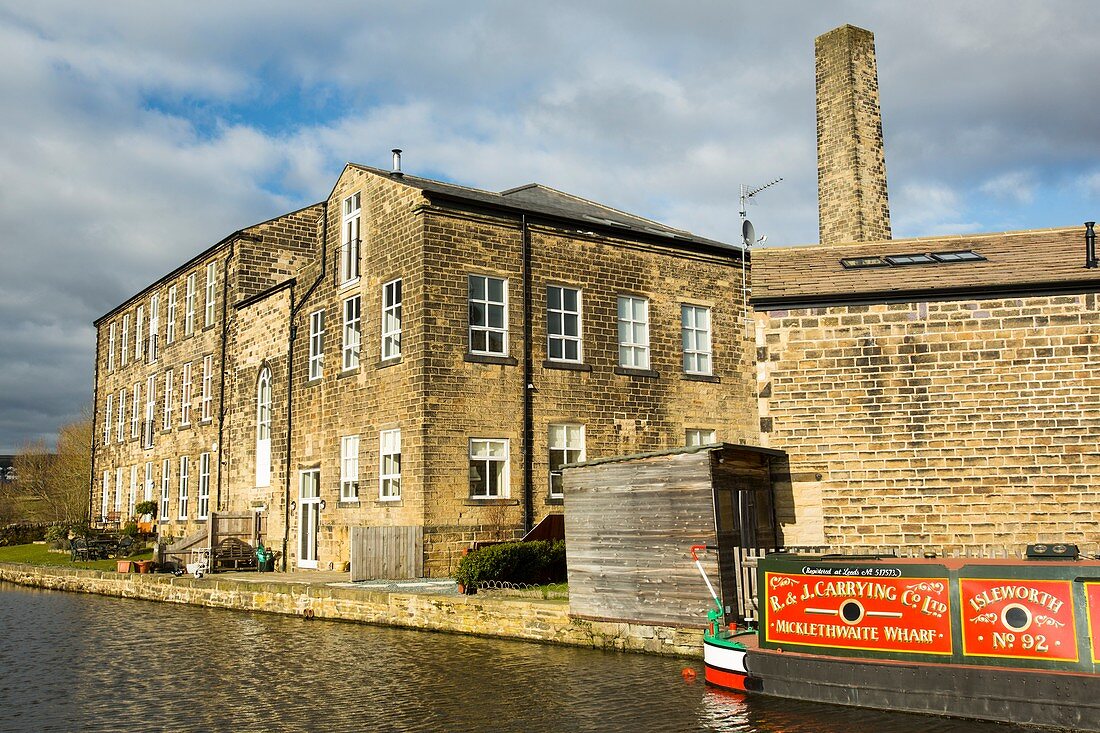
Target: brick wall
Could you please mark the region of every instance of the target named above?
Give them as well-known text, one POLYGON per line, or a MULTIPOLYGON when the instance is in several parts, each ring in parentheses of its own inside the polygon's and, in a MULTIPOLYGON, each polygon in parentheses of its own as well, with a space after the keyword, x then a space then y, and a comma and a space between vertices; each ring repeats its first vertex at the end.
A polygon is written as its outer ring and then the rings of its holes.
POLYGON ((1096 293, 1062 296, 813 308, 757 313, 761 423, 768 445, 789 451, 793 483, 782 491, 786 541, 793 544, 878 545, 911 547, 1007 546, 1020 551, 1026 543, 1058 539, 1077 543, 1095 553, 1100 535, 1100 372, 1100 317, 1096 293))

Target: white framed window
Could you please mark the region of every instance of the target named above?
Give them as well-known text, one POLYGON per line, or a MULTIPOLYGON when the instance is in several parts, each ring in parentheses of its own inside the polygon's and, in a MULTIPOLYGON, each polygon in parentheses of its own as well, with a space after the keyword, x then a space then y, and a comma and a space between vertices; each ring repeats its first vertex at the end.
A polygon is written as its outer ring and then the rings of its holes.
POLYGON ((185 521, 188 517, 189 487, 189 456, 180 456, 178 500, 178 518, 185 521))
POLYGON ((211 420, 212 416, 212 373, 213 355, 205 355, 203 358, 203 367, 201 391, 201 420, 205 422, 211 420))
POLYGON ((685 373, 707 375, 712 374, 711 331, 711 309, 706 307, 684 304, 681 307, 683 361, 683 369, 685 373))
POLYGON ((129 338, 130 314, 128 313, 123 316, 121 331, 120 360, 121 367, 127 365, 129 354, 129 338))
POLYGON ((401 498, 401 429, 392 429, 380 431, 380 476, 379 497, 383 500, 396 500, 401 498))
POLYGON ((358 368, 360 363, 361 323, 361 297, 357 295, 343 301, 343 334, 342 367, 345 371, 358 368))
POLYGON ((121 466, 116 469, 115 488, 113 507, 115 514, 121 517, 123 503, 124 485, 124 470, 121 466))
POLYGON ((476 275, 468 275, 469 342, 470 353, 502 356, 507 355, 508 348, 507 313, 507 279, 476 275))
POLYGON ((106 405, 104 413, 104 424, 103 445, 110 444, 113 418, 113 394, 106 395, 106 405))
POLYGON ((145 475, 143 495, 143 501, 151 501, 153 496, 154 485, 153 464, 152 460, 145 463, 145 475))
POLYGON ((130 467, 130 483, 127 508, 127 516, 133 517, 137 500, 138 484, 138 465, 135 464, 130 467))
POLYGON ((167 522, 169 519, 170 488, 171 474, 171 461, 168 457, 162 460, 161 495, 160 522, 167 522))
POLYGON ((135 439, 139 437, 140 431, 141 401, 141 382, 135 382, 133 388, 130 427, 130 438, 135 439))
POLYGON ((270 369, 265 366, 260 373, 257 384, 256 468, 256 487, 265 487, 270 485, 271 463, 271 433, 272 377, 270 369))
POLYGON ((641 369, 648 369, 650 364, 649 355, 648 299, 630 296, 618 296, 618 307, 619 365, 624 368, 641 369))
POLYGON ((496 498, 507 497, 509 492, 509 441, 505 439, 478 439, 469 439, 469 462, 470 494, 471 498, 496 498))
POLYGON ((554 361, 581 362, 583 357, 581 335, 581 290, 574 288, 552 285, 547 287, 547 358, 554 361))
POLYGON ((105 520, 109 512, 110 490, 110 470, 104 470, 102 474, 101 485, 101 520, 105 520))
POLYGON ((213 325, 215 320, 216 296, 217 262, 209 262, 206 267, 204 311, 204 326, 209 327, 213 325))
POLYGON ((148 345, 146 356, 148 363, 155 363, 158 357, 159 325, 160 320, 159 311, 160 298, 159 293, 152 295, 150 300, 149 327, 148 345))
POLYGON ((202 519, 208 518, 209 512, 210 490, 210 452, 202 452, 200 456, 199 491, 198 497, 197 518, 202 519))
POLYGON ((689 428, 685 430, 685 446, 701 446, 716 443, 716 431, 712 429, 689 428))
POLYGON ((324 326, 324 310, 319 310, 310 314, 309 360, 308 362, 309 368, 308 372, 310 380, 319 379, 323 374, 323 348, 324 326))
POLYGON ((136 310, 135 321, 134 348, 134 361, 139 362, 142 357, 144 345, 143 339, 144 317, 145 308, 144 305, 138 305, 136 310))
POLYGON ((187 362, 183 364, 182 371, 181 396, 181 425, 185 426, 190 424, 190 418, 192 402, 192 362, 187 362))
POLYGON ((341 472, 340 485, 340 500, 347 502, 359 502, 359 435, 341 436, 341 447, 340 468, 341 472))
POLYGON ((113 321, 109 326, 108 352, 107 367, 108 372, 113 371, 115 367, 115 352, 116 330, 116 325, 113 321))
POLYGON ((172 417, 174 398, 173 369, 168 369, 165 374, 164 400, 163 419, 162 430, 169 430, 172 425, 172 417))
POLYGON ((548 431, 549 473, 549 496, 553 498, 559 498, 563 497, 562 473, 561 468, 565 464, 585 461, 585 435, 584 426, 580 424, 550 424, 548 431))
POLYGON ((340 283, 347 286, 360 278, 360 230, 361 198, 358 192, 344 199, 343 208, 340 259, 340 283))
POLYGON ((165 345, 172 344, 175 339, 176 321, 178 301, 178 286, 174 285, 168 289, 165 334, 165 345))
POLYGON ((151 375, 147 378, 146 389, 146 395, 144 428, 145 432, 144 449, 151 449, 153 445, 155 404, 156 390, 156 375, 151 375))
POLYGON ((195 299, 196 273, 190 273, 187 278, 185 288, 185 299, 184 310, 185 314, 184 325, 185 335, 188 336, 192 335, 194 331, 195 311, 195 299))
POLYGON ((382 360, 395 358, 401 355, 402 305, 402 279, 397 279, 383 284, 382 305, 382 360))
POLYGON ((125 435, 125 411, 127 403, 126 400, 126 390, 124 388, 119 390, 118 401, 118 409, 116 427, 116 441, 120 443, 124 441, 125 435))

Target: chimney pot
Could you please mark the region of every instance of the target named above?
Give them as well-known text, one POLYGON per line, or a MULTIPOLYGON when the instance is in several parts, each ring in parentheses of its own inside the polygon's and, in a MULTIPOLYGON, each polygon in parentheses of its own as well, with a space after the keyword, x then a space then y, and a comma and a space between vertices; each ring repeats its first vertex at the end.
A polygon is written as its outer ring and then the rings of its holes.
POLYGON ((392 173, 399 176, 402 175, 401 166, 401 156, 402 150, 397 148, 392 149, 392 173))

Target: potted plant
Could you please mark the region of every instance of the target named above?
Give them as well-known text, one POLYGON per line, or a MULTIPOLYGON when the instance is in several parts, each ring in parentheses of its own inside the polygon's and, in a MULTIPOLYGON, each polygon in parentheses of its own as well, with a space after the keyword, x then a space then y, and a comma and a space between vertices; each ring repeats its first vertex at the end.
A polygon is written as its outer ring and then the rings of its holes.
POLYGON ((138 523, 138 530, 144 534, 152 534, 156 515, 158 508, 158 503, 154 500, 148 500, 136 504, 135 509, 135 513, 141 517, 138 523))

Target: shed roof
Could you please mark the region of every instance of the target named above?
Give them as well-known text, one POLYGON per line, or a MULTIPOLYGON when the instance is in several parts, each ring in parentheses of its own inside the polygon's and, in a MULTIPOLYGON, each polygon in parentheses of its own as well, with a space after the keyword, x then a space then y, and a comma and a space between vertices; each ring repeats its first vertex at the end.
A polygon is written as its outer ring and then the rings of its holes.
POLYGON ((752 304, 758 308, 791 307, 844 302, 936 299, 998 293, 1031 293, 1084 291, 1100 289, 1100 268, 1085 269, 1084 227, 1072 227, 985 234, 918 238, 846 244, 764 248, 753 251, 752 304), (900 255, 944 253, 970 251, 980 256, 980 260, 852 268, 843 266, 842 260, 853 258, 881 258, 900 255))
POLYGON ((683 446, 648 452, 619 456, 606 457, 587 461, 565 464, 562 468, 576 468, 631 461, 635 460, 729 449, 735 451, 765 455, 776 457, 782 457, 786 455, 784 451, 765 447, 742 444, 720 443, 710 443, 696 446, 683 446))

